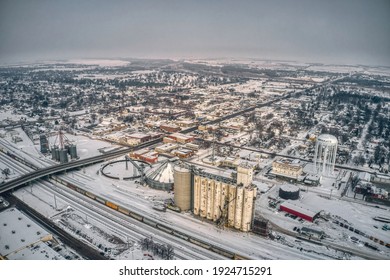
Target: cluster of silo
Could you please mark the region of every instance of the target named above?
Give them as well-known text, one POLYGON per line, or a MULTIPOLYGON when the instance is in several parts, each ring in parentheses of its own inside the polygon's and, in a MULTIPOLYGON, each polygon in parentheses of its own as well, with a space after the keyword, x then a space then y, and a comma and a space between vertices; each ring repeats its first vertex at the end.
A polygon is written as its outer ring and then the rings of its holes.
POLYGON ((251 229, 254 207, 254 200, 256 197, 256 188, 251 185, 245 187, 226 183, 213 179, 196 175, 194 177, 193 214, 209 220, 216 221, 222 218, 227 218, 227 222, 226 225, 244 231, 248 231, 251 229))
POLYGON ((72 144, 70 145, 65 145, 65 147, 61 149, 61 148, 55 145, 52 147, 51 151, 52 159, 61 163, 66 163, 70 160, 68 158, 68 154, 70 155, 71 159, 76 159, 77 157, 77 150, 76 145, 72 144))

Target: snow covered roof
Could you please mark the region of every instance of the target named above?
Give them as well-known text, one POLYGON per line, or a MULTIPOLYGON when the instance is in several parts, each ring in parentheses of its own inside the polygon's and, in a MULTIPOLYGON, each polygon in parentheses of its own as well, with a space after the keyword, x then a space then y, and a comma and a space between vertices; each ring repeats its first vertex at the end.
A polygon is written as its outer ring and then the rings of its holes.
MULTIPOLYGON (((0 243, 0 254, 3 256, 11 255, 10 258, 15 258, 14 254, 20 254, 22 250, 26 254, 35 255, 34 259, 47 259, 48 253, 41 250, 29 253, 29 251, 34 251, 35 245, 28 249, 27 247, 33 244, 40 245, 44 244, 42 240, 50 239, 51 237, 50 233, 38 225, 24 214, 15 208, 10 208, 0 213, 0 230, 1 234, 0 243)), ((51 255, 54 257, 63 258, 53 251, 51 255)))
POLYGON ((156 168, 151 169, 146 175, 148 179, 159 182, 164 183, 173 183, 174 181, 174 166, 171 160, 167 160, 164 162, 156 168))
POLYGON ((316 216, 319 212, 316 212, 310 209, 304 208, 301 205, 289 202, 290 201, 285 201, 279 206, 284 207, 285 207, 292 210, 303 214, 307 216, 312 217, 316 216))

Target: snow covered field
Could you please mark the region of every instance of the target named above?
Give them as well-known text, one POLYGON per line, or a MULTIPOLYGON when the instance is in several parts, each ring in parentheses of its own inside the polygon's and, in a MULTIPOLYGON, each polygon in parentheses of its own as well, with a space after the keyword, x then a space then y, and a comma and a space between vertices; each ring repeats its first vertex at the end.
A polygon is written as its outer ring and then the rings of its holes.
POLYGON ((304 208, 317 212, 321 212, 325 219, 318 218, 314 223, 299 219, 293 219, 284 212, 277 209, 280 207, 274 208, 269 208, 268 203, 269 197, 278 197, 279 185, 275 185, 272 189, 260 198, 256 205, 257 209, 263 216, 279 226, 293 232, 294 227, 301 227, 303 226, 324 231, 328 237, 324 240, 347 247, 355 248, 370 253, 374 251, 362 245, 367 242, 378 247, 379 253, 385 259, 390 259, 390 249, 376 243, 354 232, 340 226, 332 221, 341 221, 345 224, 364 233, 368 236, 373 236, 390 244, 389 233, 381 229, 383 223, 373 220, 374 217, 379 216, 390 217, 390 209, 387 207, 378 207, 357 201, 338 197, 336 191, 332 194, 318 187, 311 187, 303 189, 301 187, 300 199, 293 202, 304 208))

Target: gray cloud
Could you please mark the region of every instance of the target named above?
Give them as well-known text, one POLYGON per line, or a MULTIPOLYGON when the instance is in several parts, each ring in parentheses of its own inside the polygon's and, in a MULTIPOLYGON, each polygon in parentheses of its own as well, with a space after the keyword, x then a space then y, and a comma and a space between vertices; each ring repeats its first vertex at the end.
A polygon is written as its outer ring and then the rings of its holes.
POLYGON ((297 60, 312 62, 384 65, 390 65, 390 1, 386 0, 365 1, 361 0, 317 1, 302 0, 296 1, 283 0, 265 1, 170 0, 120 1, 86 0, 82 1, 14 0, 2 0, 0 4, 0 62, 9 62, 42 59, 57 59, 79 57, 152 57, 156 58, 205 57, 248 57, 297 60))

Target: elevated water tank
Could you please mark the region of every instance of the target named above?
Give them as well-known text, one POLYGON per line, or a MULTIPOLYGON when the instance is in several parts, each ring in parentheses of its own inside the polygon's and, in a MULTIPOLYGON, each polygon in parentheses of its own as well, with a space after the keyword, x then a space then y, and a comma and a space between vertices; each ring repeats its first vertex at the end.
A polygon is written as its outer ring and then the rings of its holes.
POLYGON ((317 173, 319 175, 329 176, 333 174, 337 155, 337 148, 338 142, 336 137, 332 135, 328 134, 322 134, 317 138, 315 146, 314 162, 314 166, 317 173))
POLYGON ((189 210, 191 207, 191 172, 189 169, 179 166, 175 166, 174 169, 174 199, 176 206, 181 207, 179 208, 183 211, 189 210))

